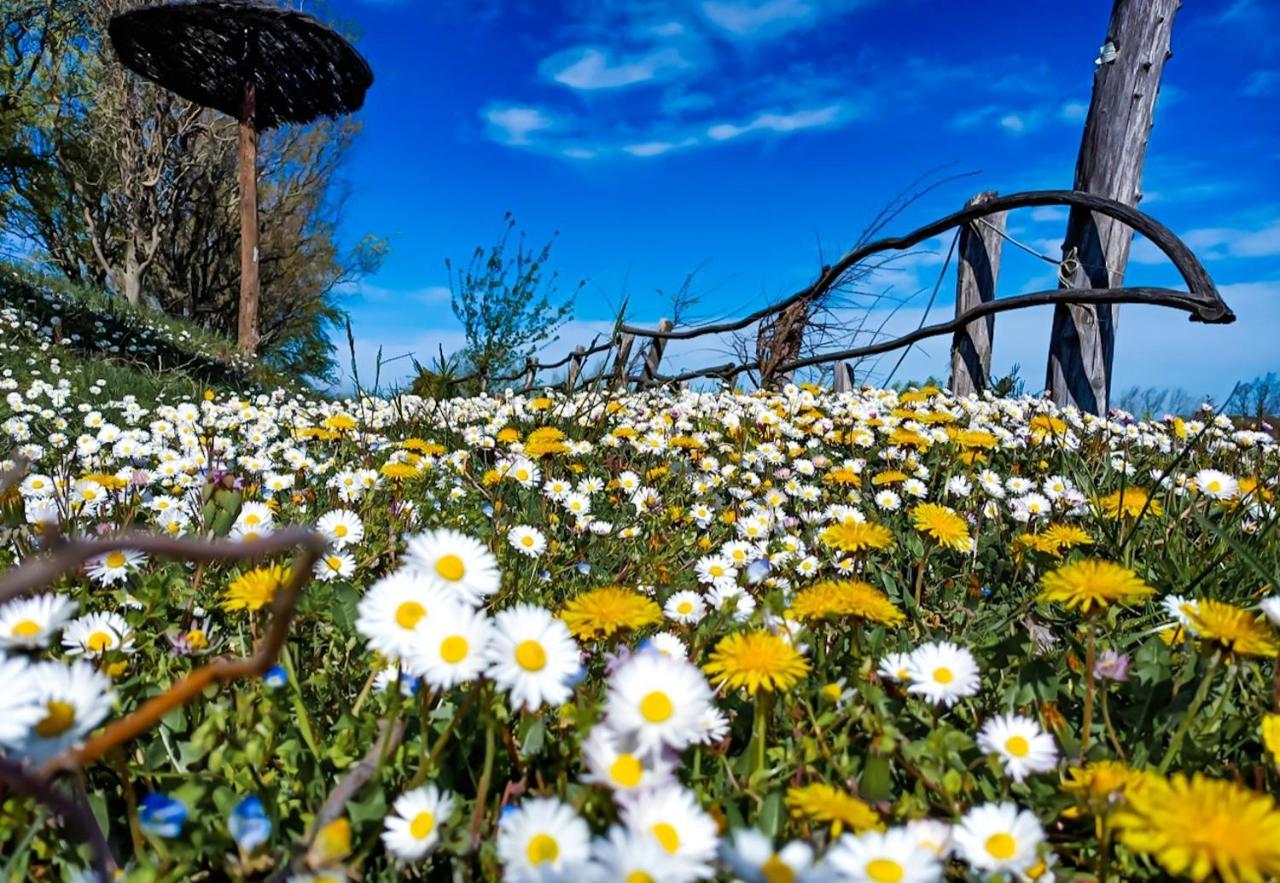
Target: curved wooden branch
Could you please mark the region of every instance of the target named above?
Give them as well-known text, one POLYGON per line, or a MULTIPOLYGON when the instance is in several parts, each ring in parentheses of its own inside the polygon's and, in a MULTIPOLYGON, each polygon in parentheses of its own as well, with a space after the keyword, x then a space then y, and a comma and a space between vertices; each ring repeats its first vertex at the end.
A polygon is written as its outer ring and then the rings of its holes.
MULTIPOLYGON (((1188 286, 1188 292, 1180 292, 1184 300, 1179 307, 1190 311, 1196 320, 1208 323, 1230 323, 1236 317, 1221 298, 1211 279, 1196 256, 1172 231, 1149 216, 1120 202, 1078 191, 1032 191, 999 197, 963 209, 900 237, 884 238, 852 249, 832 265, 826 267, 814 283, 782 300, 736 320, 667 331, 622 325, 620 332, 657 339, 689 339, 708 334, 738 331, 802 300, 820 296, 837 285, 851 267, 870 256, 882 252, 907 249, 948 230, 987 216, 1015 209, 1041 206, 1064 205, 1081 207, 1118 220, 1150 239, 1170 259, 1188 286)), ((1075 303, 1087 302, 1082 296, 1066 299, 1075 303)), ((1139 291, 1143 289, 1115 289, 1119 291, 1139 291)))

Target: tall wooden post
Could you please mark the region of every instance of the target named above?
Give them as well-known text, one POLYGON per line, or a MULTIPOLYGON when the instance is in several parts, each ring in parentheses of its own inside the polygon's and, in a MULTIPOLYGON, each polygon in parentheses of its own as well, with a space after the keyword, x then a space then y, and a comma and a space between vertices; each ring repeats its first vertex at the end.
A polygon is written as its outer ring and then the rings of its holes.
MULTIPOLYGON (((666 338, 651 338, 644 353, 642 366, 644 381, 650 384, 657 375, 657 370, 664 352, 666 343, 666 338)), ((668 332, 674 327, 672 321, 666 318, 661 318, 656 329, 661 332, 668 332)))
POLYGON ((257 135, 255 119, 256 89, 251 78, 245 82, 242 110, 239 127, 239 173, 241 240, 241 278, 238 323, 238 348, 243 355, 254 356, 259 342, 258 319, 260 288, 259 284, 258 215, 256 158, 257 154, 257 135))
MULTIPOLYGON (((1141 177, 1163 67, 1170 55, 1172 24, 1180 0, 1115 0, 1106 37, 1099 58, 1077 164, 1073 188, 1136 206, 1141 198, 1141 177)), ((1098 415, 1106 412, 1109 403, 1118 309, 1115 305, 1058 305, 1055 310, 1046 383, 1055 404, 1075 406, 1098 415)), ((1122 286, 1133 232, 1121 222, 1072 207, 1063 248, 1065 287, 1102 288, 1122 286)))
MULTIPOLYGON (((976 306, 995 299, 1007 212, 1002 212, 967 224, 961 229, 958 248, 959 260, 957 270, 956 317, 976 306)), ((954 334, 951 352, 951 391, 958 396, 980 393, 985 389, 989 378, 994 333, 995 315, 990 315, 970 322, 954 334)), ((997 196, 992 190, 974 195, 966 204, 966 208, 983 204, 997 196)))
POLYGON ((585 349, 581 344, 574 348, 573 354, 570 360, 566 384, 566 393, 572 393, 577 384, 585 358, 585 349))

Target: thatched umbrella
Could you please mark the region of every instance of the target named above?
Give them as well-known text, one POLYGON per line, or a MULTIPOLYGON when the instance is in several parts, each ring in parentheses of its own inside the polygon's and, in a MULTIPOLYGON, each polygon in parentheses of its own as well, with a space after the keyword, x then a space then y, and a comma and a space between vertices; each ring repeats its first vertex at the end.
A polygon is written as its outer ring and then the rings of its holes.
POLYGON ((259 293, 258 266, 257 133, 287 123, 307 123, 321 116, 334 117, 359 110, 374 76, 366 61, 345 39, 308 15, 244 0, 202 0, 139 8, 114 17, 109 24, 109 36, 122 63, 140 75, 193 102, 236 117, 240 123, 241 286, 238 339, 240 351, 252 355, 259 340, 257 321, 259 293))

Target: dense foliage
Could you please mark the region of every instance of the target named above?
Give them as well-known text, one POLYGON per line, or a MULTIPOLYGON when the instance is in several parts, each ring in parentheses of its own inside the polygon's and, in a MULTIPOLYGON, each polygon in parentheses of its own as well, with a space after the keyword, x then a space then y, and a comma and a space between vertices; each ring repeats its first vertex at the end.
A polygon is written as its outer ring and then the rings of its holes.
MULTIPOLYGON (((6 566, 33 555, 51 523, 70 534, 108 533, 128 524, 186 536, 226 535, 247 542, 290 524, 314 525, 332 543, 304 594, 279 666, 263 679, 215 688, 60 786, 87 795, 129 879, 335 879, 686 880, 1190 879, 1263 880, 1280 876, 1280 720, 1277 713, 1277 444, 1214 415, 1151 422, 1063 413, 1038 398, 957 400, 933 389, 842 394, 791 386, 777 394, 667 392, 317 402, 283 393, 153 404, 45 376, 7 381, 6 443, 31 460, 31 473, 5 497, 6 566), (363 757, 373 777, 339 803, 339 818, 313 831, 315 813, 363 757)), ((0 699, 0 745, 36 768, 217 655, 244 655, 262 634, 290 559, 203 566, 120 553, 57 580, 44 594, 0 606, 5 693, 0 699)), ((33 799, 8 793, 0 819, 6 879, 65 879, 87 859, 33 799)))

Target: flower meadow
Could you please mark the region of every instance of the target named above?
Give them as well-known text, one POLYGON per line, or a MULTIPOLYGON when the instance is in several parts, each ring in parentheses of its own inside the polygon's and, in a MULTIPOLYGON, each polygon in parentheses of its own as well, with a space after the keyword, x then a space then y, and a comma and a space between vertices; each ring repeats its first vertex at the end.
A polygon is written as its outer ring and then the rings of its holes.
MULTIPOLYGON (((320 402, 287 392, 154 403, 61 381, 6 379, 5 446, 27 469, 3 494, 3 566, 10 577, 68 537, 109 537, 126 530, 243 544, 243 560, 197 562, 117 549, 0 604, 0 755, 94 815, 124 879, 617 881, 621 883, 1000 880, 1266 880, 1280 878, 1280 595, 1276 500, 1280 455, 1274 437, 1212 413, 1153 421, 1062 412, 1041 399, 958 398, 933 388, 835 394, 811 385, 767 393, 581 391, 435 401, 408 396, 320 402), (315 530, 326 544, 301 591, 282 649, 264 675, 211 684, 84 765, 65 763, 83 745, 216 658, 249 656, 269 635, 301 554, 254 550, 294 525, 315 530)), ((91 880, 89 849, 52 808, 14 786, 0 792, 0 862, 6 880, 91 880)))

